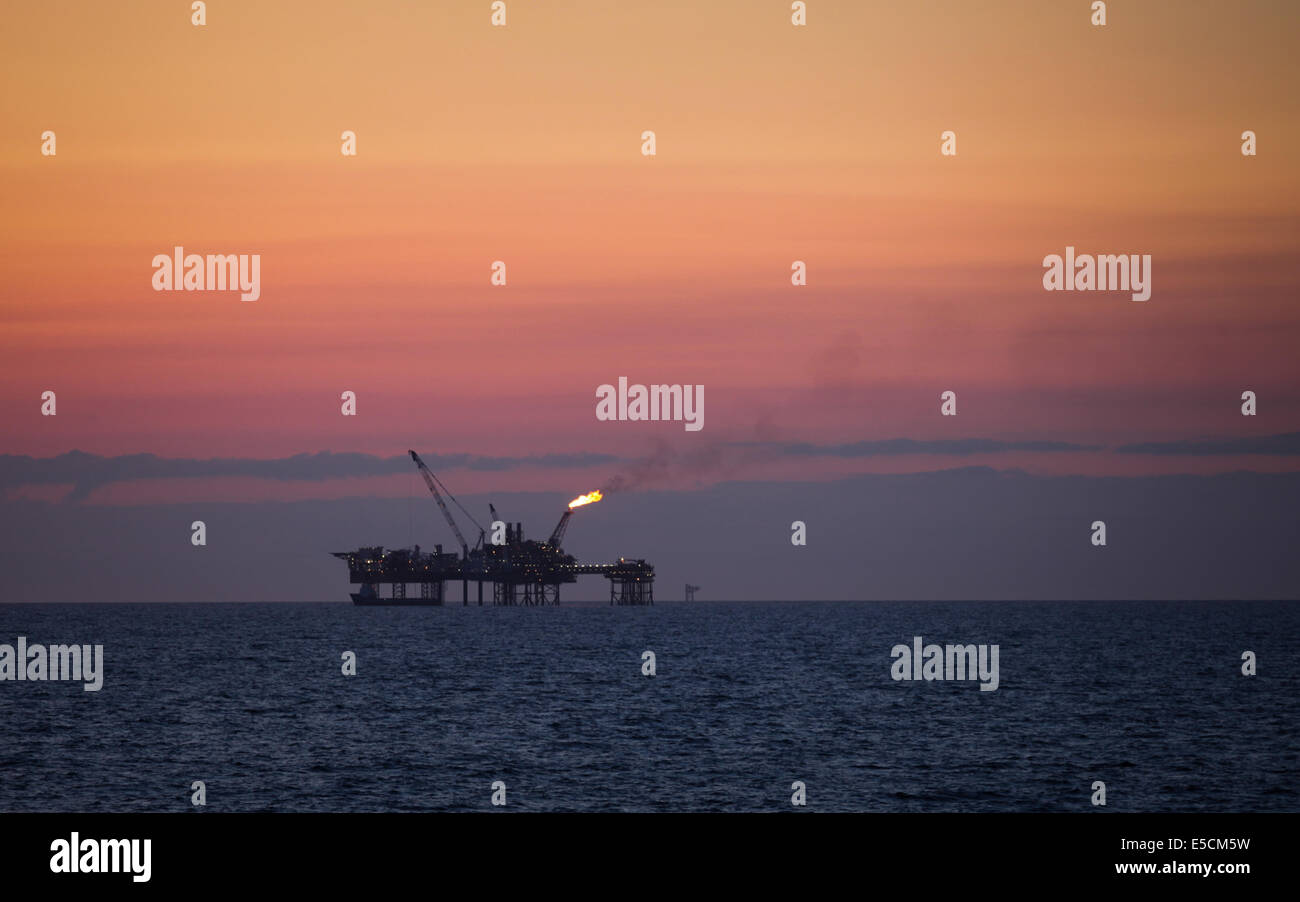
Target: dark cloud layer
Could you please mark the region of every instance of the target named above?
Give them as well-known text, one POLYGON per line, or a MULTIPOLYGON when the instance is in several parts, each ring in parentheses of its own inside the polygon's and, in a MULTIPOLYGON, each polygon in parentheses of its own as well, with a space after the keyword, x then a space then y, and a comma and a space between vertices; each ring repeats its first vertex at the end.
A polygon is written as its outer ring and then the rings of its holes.
POLYGON ((849 458, 922 454, 965 456, 979 454, 1014 452, 1072 452, 1104 450, 1104 446, 1040 440, 1008 441, 980 438, 969 438, 945 440, 919 440, 900 438, 887 440, 865 441, 834 445, 790 444, 782 446, 784 453, 793 455, 830 456, 849 458))
MULTIPOLYGON (((9 455, 0 455, 0 488, 24 485, 72 484, 75 488, 68 500, 80 500, 99 487, 121 481, 180 478, 247 477, 285 481, 309 481, 378 476, 410 472, 412 464, 407 454, 385 457, 367 454, 322 452, 275 459, 224 458, 203 459, 161 458, 149 453, 108 457, 74 451, 49 458, 9 455)), ((464 454, 434 455, 421 455, 433 469, 463 469, 497 471, 526 467, 577 468, 614 462, 619 458, 597 454, 553 454, 530 457, 489 457, 464 454)))
POLYGON ((1156 454, 1163 455, 1244 455, 1248 454, 1271 455, 1300 455, 1300 432, 1263 436, 1223 439, 1189 440, 1127 444, 1116 448, 1119 453, 1156 454))
MULTIPOLYGON (((965 457, 978 454, 1092 452, 1106 451, 1105 446, 1057 441, 974 438, 926 440, 899 438, 836 444, 713 441, 684 446, 655 442, 643 456, 630 459, 608 454, 585 453, 506 457, 465 454, 421 454, 435 471, 466 469, 478 471, 507 471, 524 468, 575 469, 621 463, 622 467, 605 487, 611 491, 644 489, 680 481, 726 479, 739 475, 747 464, 784 457, 826 456, 845 459, 913 455, 965 457)), ((232 458, 192 459, 140 454, 107 457, 74 450, 51 458, 36 458, 24 455, 0 455, 0 489, 29 485, 74 485, 67 501, 79 501, 101 486, 124 481, 179 478, 244 477, 293 482, 384 476, 410 472, 411 463, 406 453, 385 457, 370 454, 322 452, 272 459, 232 458)), ((1182 455, 1300 455, 1300 432, 1267 436, 1126 444, 1113 450, 1119 453, 1182 455)))

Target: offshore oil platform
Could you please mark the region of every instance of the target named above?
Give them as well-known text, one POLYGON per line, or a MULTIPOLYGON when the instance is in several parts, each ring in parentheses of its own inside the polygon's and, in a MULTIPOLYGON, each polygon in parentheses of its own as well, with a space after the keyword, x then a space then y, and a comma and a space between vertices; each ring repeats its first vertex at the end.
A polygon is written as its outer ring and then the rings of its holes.
POLYGON ((603 494, 597 490, 573 499, 546 541, 524 540, 522 523, 501 522, 493 505, 489 505, 494 527, 493 542, 486 542, 486 532, 428 468, 413 449, 409 453, 458 542, 461 553, 444 553, 440 544, 430 553, 419 548, 387 550, 378 546, 331 554, 347 562, 351 583, 360 585, 360 591, 350 594, 355 605, 444 605, 446 583, 461 582, 461 603, 470 604, 470 582, 477 583, 477 604, 484 604, 484 582, 492 585, 491 603, 495 605, 558 605, 561 583, 575 583, 579 575, 601 575, 610 581, 610 605, 653 605, 654 567, 643 560, 620 559, 612 563, 581 563, 560 548, 574 510, 600 500, 603 494), (443 498, 445 494, 480 531, 476 544, 470 548, 443 498), (407 596, 407 586, 417 584, 419 595, 407 596), (387 596, 380 592, 384 585, 391 587, 387 596))

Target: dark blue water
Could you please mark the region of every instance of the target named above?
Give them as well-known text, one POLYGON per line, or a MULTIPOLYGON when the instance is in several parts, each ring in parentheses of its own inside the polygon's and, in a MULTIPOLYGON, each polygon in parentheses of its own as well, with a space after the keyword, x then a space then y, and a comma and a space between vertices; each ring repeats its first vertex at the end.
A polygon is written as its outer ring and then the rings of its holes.
POLYGON ((790 810, 791 782, 804 781, 810 809, 855 811, 1086 811, 1095 779, 1107 784, 1107 811, 1300 811, 1300 605, 1284 603, 968 603, 665 604, 651 608, 359 608, 337 605, 0 605, 0 642, 103 643, 105 688, 92 694, 76 683, 0 682, 0 811, 189 811, 191 781, 206 781, 208 810, 364 811, 489 810, 492 781, 505 781, 510 810, 790 810), (916 635, 937 643, 998 643, 1000 689, 981 693, 976 682, 894 682, 889 651, 916 635), (1241 652, 1258 654, 1259 675, 1241 676, 1241 652), (341 675, 343 651, 357 653, 358 675, 341 675), (657 655, 657 676, 640 673, 645 649, 657 655))

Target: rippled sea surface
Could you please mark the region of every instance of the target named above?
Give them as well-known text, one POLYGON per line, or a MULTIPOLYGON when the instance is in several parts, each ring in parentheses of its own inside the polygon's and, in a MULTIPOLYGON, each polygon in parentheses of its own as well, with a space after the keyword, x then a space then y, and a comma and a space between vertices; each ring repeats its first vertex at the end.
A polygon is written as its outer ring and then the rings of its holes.
POLYGON ((493 781, 505 781, 509 810, 788 811, 793 781, 805 782, 809 808, 846 811, 1089 811, 1092 782, 1106 782, 1108 811, 1300 811, 1300 605, 1293 603, 1127 603, 697 603, 638 608, 575 605, 555 608, 358 608, 344 604, 0 605, 0 643, 98 643, 104 645, 104 687, 95 694, 74 683, 0 682, 0 811, 184 811, 193 780, 206 782, 208 810, 351 811, 481 810, 490 808, 493 781), (894 682, 889 651, 918 635, 932 643, 998 643, 1000 687, 983 693, 975 682, 894 682), (1258 676, 1240 674, 1245 649, 1258 655, 1258 676), (342 676, 342 652, 356 652, 357 676, 342 676), (641 675, 645 650, 656 655, 657 675, 641 675))

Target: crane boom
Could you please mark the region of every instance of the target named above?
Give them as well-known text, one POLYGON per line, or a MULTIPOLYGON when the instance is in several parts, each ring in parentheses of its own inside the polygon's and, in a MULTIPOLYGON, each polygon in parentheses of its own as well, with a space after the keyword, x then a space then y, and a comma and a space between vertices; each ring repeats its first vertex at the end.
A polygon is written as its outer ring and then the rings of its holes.
POLYGON ((573 511, 570 509, 565 511, 550 537, 548 543, 552 548, 559 549, 573 511))
POLYGON ((466 541, 449 511, 438 489, 432 473, 414 450, 409 450, 410 455, 417 466, 425 482, 457 539, 461 547, 463 556, 468 559, 469 548, 466 541))

